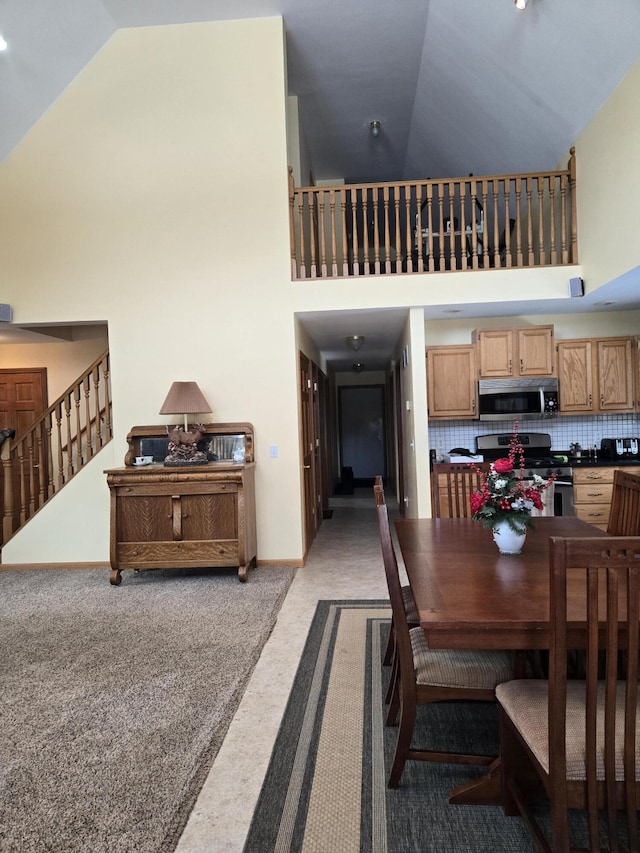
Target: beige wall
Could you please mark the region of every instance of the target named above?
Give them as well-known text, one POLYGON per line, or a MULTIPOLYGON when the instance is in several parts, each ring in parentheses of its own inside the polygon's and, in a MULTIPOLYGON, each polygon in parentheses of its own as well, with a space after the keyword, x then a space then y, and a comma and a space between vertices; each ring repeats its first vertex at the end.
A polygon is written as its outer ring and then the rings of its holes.
POLYGON ((585 270, 585 291, 589 292, 640 265, 640 253, 638 201, 640 197, 640 60, 624 79, 576 141, 577 167, 577 211, 580 261, 585 270))
MULTIPOLYGON (((3 298, 13 306, 15 324, 100 319, 109 322, 114 409, 115 441, 93 464, 100 470, 123 461, 126 431, 134 424, 167 422, 157 413, 172 380, 196 379, 213 407, 212 420, 254 422, 256 437, 259 559, 299 559, 302 552, 301 531, 290 524, 300 513, 294 313, 286 307, 290 297, 285 121, 285 80, 282 21, 274 19, 118 31, 0 168, 0 240, 3 298), (269 460, 268 445, 280 446, 280 458, 269 460)), ((69 484, 67 498, 91 509, 82 526, 55 501, 37 517, 43 525, 45 514, 58 536, 35 542, 35 520, 4 547, 3 562, 54 561, 63 553, 58 543, 65 540, 64 559, 103 560, 108 558, 108 492, 102 474, 69 484)))

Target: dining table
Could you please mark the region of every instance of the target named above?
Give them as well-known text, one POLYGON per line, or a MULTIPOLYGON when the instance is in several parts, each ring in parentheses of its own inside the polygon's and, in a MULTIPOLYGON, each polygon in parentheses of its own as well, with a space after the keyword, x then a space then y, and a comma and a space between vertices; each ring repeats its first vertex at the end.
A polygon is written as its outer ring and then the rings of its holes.
MULTIPOLYGON (((489 531, 472 518, 400 518, 395 521, 398 543, 418 613, 429 647, 435 649, 505 649, 517 652, 548 649, 550 640, 550 568, 549 547, 550 537, 586 537, 607 536, 603 531, 575 517, 537 517, 534 529, 529 529, 521 554, 501 554, 489 531)), ((496 804, 501 802, 500 783, 500 761, 498 757, 485 774, 451 791, 448 802, 468 804, 496 804)), ((584 617, 576 590, 576 604, 572 603, 572 582, 568 580, 568 604, 569 636, 573 632, 578 647, 584 624, 584 617)))

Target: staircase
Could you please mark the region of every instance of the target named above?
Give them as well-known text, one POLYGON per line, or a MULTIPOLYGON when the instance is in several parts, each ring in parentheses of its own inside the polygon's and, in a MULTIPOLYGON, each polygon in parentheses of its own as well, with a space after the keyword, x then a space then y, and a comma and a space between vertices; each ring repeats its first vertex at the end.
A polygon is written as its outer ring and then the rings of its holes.
POLYGON ((43 413, 25 433, 5 440, 0 446, 0 458, 2 466, 0 505, 2 512, 2 543, 5 544, 93 458, 112 438, 112 410, 108 351, 106 351, 43 413))

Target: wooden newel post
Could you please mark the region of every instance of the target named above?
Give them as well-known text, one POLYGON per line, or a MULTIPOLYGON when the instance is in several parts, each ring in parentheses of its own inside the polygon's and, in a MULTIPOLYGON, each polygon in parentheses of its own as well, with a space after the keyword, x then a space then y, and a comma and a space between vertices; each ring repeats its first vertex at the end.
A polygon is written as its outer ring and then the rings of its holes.
POLYGON ((569 177, 570 201, 571 216, 570 231, 570 258, 572 263, 578 263, 577 226, 577 210, 576 187, 576 166, 575 145, 570 150, 570 157, 568 165, 569 177))

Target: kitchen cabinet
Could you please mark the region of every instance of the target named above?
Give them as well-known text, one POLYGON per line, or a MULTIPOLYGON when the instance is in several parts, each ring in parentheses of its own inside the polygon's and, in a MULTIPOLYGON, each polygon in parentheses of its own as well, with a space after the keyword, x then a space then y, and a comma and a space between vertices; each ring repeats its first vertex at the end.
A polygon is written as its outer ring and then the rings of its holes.
MULTIPOLYGON (((612 495, 614 473, 617 466, 605 466, 582 469, 573 468, 574 508, 577 517, 606 531, 609 519, 612 495)), ((625 471, 636 474, 640 473, 640 466, 625 466, 625 471)))
POLYGON ((430 418, 477 418, 477 392, 475 347, 467 345, 457 346, 430 347, 426 349, 427 369, 427 390, 428 414, 430 418))
POLYGON ((474 331, 472 340, 476 344, 479 378, 546 377, 555 376, 554 326, 540 326, 478 330, 474 331))
POLYGON ((634 412, 635 399, 634 370, 634 340, 630 337, 612 337, 607 338, 566 340, 557 342, 560 409, 561 414, 582 413, 634 412))
POLYGON ((246 581, 248 569, 256 564, 256 534, 253 447, 252 428, 248 423, 203 426, 203 450, 215 448, 217 459, 203 464, 165 467, 162 461, 165 451, 161 450, 153 463, 139 468, 132 464, 135 457, 154 450, 156 443, 166 442, 166 427, 134 427, 128 436, 129 446, 124 467, 105 471, 111 497, 111 534, 110 538, 111 584, 120 585, 122 569, 144 570, 151 569, 238 567, 239 581, 246 581), (224 448, 232 446, 237 439, 244 439, 245 462, 224 458, 224 448))

